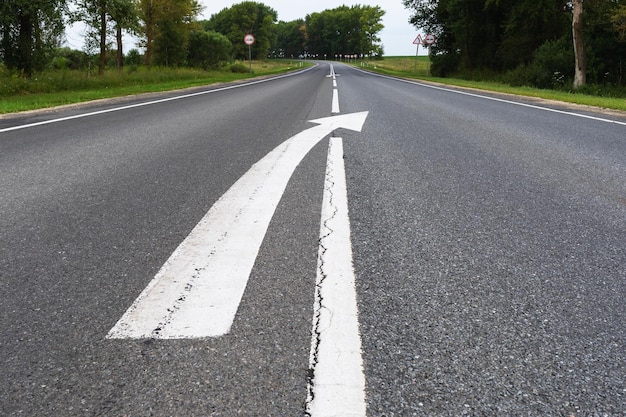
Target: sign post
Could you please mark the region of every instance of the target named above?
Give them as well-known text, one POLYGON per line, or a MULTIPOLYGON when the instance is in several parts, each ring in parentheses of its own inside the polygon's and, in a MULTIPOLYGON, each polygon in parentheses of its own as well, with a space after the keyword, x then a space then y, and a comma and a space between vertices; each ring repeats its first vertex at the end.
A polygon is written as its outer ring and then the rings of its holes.
POLYGON ((255 40, 254 36, 251 34, 247 34, 246 36, 245 34, 244 41, 247 46, 248 44, 249 52, 249 60, 250 74, 252 74, 252 70, 251 53, 251 47, 253 43, 254 45, 255 40))
POLYGON ((416 74, 417 70, 417 66, 419 51, 419 45, 422 44, 423 44, 423 39, 420 33, 418 35, 414 41, 412 42, 417 46, 416 53, 416 58, 414 67, 414 71, 416 74))
MULTIPOLYGON (((436 39, 434 35, 430 34, 428 34, 424 39, 424 44, 427 45, 427 46, 429 53, 428 55, 430 56, 430 49, 432 45, 436 42, 436 39)), ((430 76, 430 59, 428 62, 428 73, 430 76)))

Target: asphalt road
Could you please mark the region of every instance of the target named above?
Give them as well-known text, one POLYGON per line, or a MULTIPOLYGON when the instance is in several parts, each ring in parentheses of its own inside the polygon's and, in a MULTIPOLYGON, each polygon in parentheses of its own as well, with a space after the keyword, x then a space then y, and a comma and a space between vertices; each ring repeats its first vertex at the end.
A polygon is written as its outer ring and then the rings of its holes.
MULTIPOLYGON (((342 136, 368 416, 626 416, 626 118, 384 78, 334 63, 341 114, 369 111, 361 133, 339 129, 332 136, 342 136)), ((333 91, 328 62, 306 72, 233 88, 218 87, 161 96, 131 99, 0 119, 0 400, 0 416, 305 416, 321 210, 328 140, 323 140, 300 162, 279 203, 257 257, 231 331, 222 337, 174 340, 106 338, 111 329, 207 211, 250 167, 287 139, 312 126, 308 121, 330 116, 333 91), (14 127, 64 118, 68 120, 8 130, 14 127)))

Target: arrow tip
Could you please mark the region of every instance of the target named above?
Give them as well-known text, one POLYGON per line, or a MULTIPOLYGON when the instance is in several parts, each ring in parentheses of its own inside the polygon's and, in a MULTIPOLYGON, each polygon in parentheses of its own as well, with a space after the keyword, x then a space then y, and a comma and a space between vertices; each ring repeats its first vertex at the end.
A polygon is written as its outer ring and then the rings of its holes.
POLYGON ((326 125, 334 129, 339 128, 343 128, 359 132, 361 132, 364 124, 369 112, 365 110, 365 112, 352 113, 343 115, 340 115, 323 118, 312 120, 310 122, 322 125, 326 125))

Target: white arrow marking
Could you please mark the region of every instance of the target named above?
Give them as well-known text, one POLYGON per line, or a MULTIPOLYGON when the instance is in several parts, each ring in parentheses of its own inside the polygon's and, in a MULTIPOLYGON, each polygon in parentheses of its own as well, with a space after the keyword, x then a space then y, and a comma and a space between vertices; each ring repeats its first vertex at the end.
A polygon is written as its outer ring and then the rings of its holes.
POLYGON ((212 337, 224 335, 229 332, 259 250, 272 217, 291 176, 305 155, 321 140, 337 128, 344 128, 360 132, 369 112, 362 112, 313 120, 318 126, 310 128, 288 139, 255 164, 219 199, 171 256, 154 278, 108 334, 107 338, 154 338, 167 339, 212 337))

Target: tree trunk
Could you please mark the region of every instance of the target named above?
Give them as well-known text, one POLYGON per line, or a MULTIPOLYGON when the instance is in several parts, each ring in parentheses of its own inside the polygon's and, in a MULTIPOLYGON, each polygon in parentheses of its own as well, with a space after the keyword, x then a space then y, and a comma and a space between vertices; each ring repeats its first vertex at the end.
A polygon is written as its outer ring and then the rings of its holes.
POLYGON ((29 78, 32 76, 34 69, 34 61, 33 52, 34 48, 33 35, 34 20, 32 14, 27 11, 21 11, 19 17, 19 33, 17 49, 14 58, 17 58, 17 67, 25 76, 29 78))
POLYGON ((576 89, 586 84, 586 62, 583 38, 583 0, 573 0, 573 17, 572 24, 573 38, 575 57, 575 74, 573 87, 576 89))
POLYGON ((154 31, 154 14, 153 5, 151 1, 150 3, 145 11, 145 18, 144 16, 145 25, 144 29, 146 41, 145 46, 145 51, 144 58, 146 66, 151 66, 152 64, 153 49, 154 31))
POLYGON ((14 64, 15 47, 11 42, 11 36, 10 25, 5 25, 3 28, 3 34, 0 41, 0 48, 4 53, 4 61, 10 69, 14 64))
POLYGON ((118 71, 122 72, 123 62, 123 49, 122 30, 121 26, 118 24, 116 29, 117 49, 117 67, 118 71))
POLYGON ((100 75, 104 74, 106 63, 106 35, 107 31, 106 12, 105 1, 101 2, 100 19, 100 45, 99 68, 99 73, 100 75))

